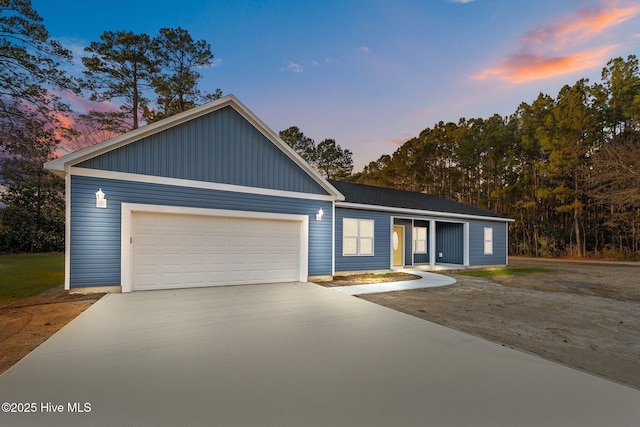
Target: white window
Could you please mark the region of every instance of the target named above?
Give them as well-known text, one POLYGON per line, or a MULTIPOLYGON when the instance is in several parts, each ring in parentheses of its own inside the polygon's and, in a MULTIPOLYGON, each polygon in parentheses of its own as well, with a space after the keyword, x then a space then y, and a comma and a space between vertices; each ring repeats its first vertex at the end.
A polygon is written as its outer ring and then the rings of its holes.
POLYGON ((349 219, 345 218, 343 221, 343 255, 348 256, 370 256, 374 254, 373 248, 374 228, 374 220, 349 219))
POLYGON ((423 254, 427 253, 427 227, 414 227, 414 236, 413 245, 414 253, 419 254, 423 254))
POLYGON ((493 228, 489 227, 485 227, 484 230, 484 253, 485 255, 489 255, 493 254, 493 228))

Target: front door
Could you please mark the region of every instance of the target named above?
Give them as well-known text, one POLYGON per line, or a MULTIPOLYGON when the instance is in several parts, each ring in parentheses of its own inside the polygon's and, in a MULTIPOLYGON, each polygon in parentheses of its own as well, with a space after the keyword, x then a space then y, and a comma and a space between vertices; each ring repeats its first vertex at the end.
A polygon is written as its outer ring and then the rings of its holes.
POLYGON ((394 225, 393 228, 392 242, 393 258, 393 266, 403 266, 404 264, 403 254, 404 242, 404 226, 394 225))

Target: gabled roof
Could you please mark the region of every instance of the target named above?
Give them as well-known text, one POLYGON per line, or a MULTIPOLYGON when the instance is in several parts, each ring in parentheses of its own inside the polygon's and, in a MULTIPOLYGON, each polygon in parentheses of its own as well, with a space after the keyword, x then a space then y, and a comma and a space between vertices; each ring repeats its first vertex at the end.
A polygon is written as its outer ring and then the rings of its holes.
POLYGON ((438 196, 427 194, 367 185, 329 180, 332 186, 345 196, 345 200, 337 205, 351 207, 351 205, 373 206, 380 207, 384 210, 400 210, 423 211, 425 215, 430 215, 464 217, 480 217, 505 221, 513 221, 507 217, 469 205, 449 200, 438 196))
POLYGON ((82 162, 135 142, 186 122, 227 107, 231 107, 250 123, 332 196, 337 200, 345 199, 338 191, 274 132, 233 95, 228 95, 217 100, 175 115, 89 147, 66 155, 50 161, 45 164, 45 168, 61 176, 68 174, 71 167, 82 162))

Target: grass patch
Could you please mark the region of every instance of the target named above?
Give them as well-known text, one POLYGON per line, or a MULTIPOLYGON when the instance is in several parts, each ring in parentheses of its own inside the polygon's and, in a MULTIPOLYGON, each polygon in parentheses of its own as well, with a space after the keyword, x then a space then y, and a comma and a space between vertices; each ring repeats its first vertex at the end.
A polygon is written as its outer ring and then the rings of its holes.
POLYGON ((9 255, 0 255, 0 302, 8 302, 36 295, 46 290, 64 283, 64 254, 56 253, 51 253, 47 254, 9 255))
POLYGON ((486 270, 476 270, 456 272, 456 274, 475 277, 486 277, 505 276, 523 274, 535 273, 544 272, 549 272, 553 270, 545 268, 537 267, 524 267, 522 268, 509 268, 486 270))
POLYGON ((404 272, 392 272, 390 273, 366 273, 343 276, 335 276, 332 282, 349 282, 353 284, 366 284, 386 282, 401 281, 419 279, 420 276, 404 272))
POLYGON ((332 280, 326 281, 318 281, 317 283, 327 287, 356 285, 388 282, 392 282, 410 280, 419 279, 420 276, 404 272, 390 272, 388 273, 367 273, 348 275, 342 275, 334 276, 332 280))

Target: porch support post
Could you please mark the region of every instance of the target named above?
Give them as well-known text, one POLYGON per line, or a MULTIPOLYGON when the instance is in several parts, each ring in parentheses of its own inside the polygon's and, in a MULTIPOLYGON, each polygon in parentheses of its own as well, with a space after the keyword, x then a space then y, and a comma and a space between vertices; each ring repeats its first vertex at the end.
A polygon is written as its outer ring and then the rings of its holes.
POLYGON ((470 264, 470 239, 469 235, 470 231, 470 227, 468 221, 463 224, 463 265, 467 268, 470 264))
POLYGON ((429 223, 429 269, 431 270, 435 270, 436 254, 436 220, 430 220, 429 223))

